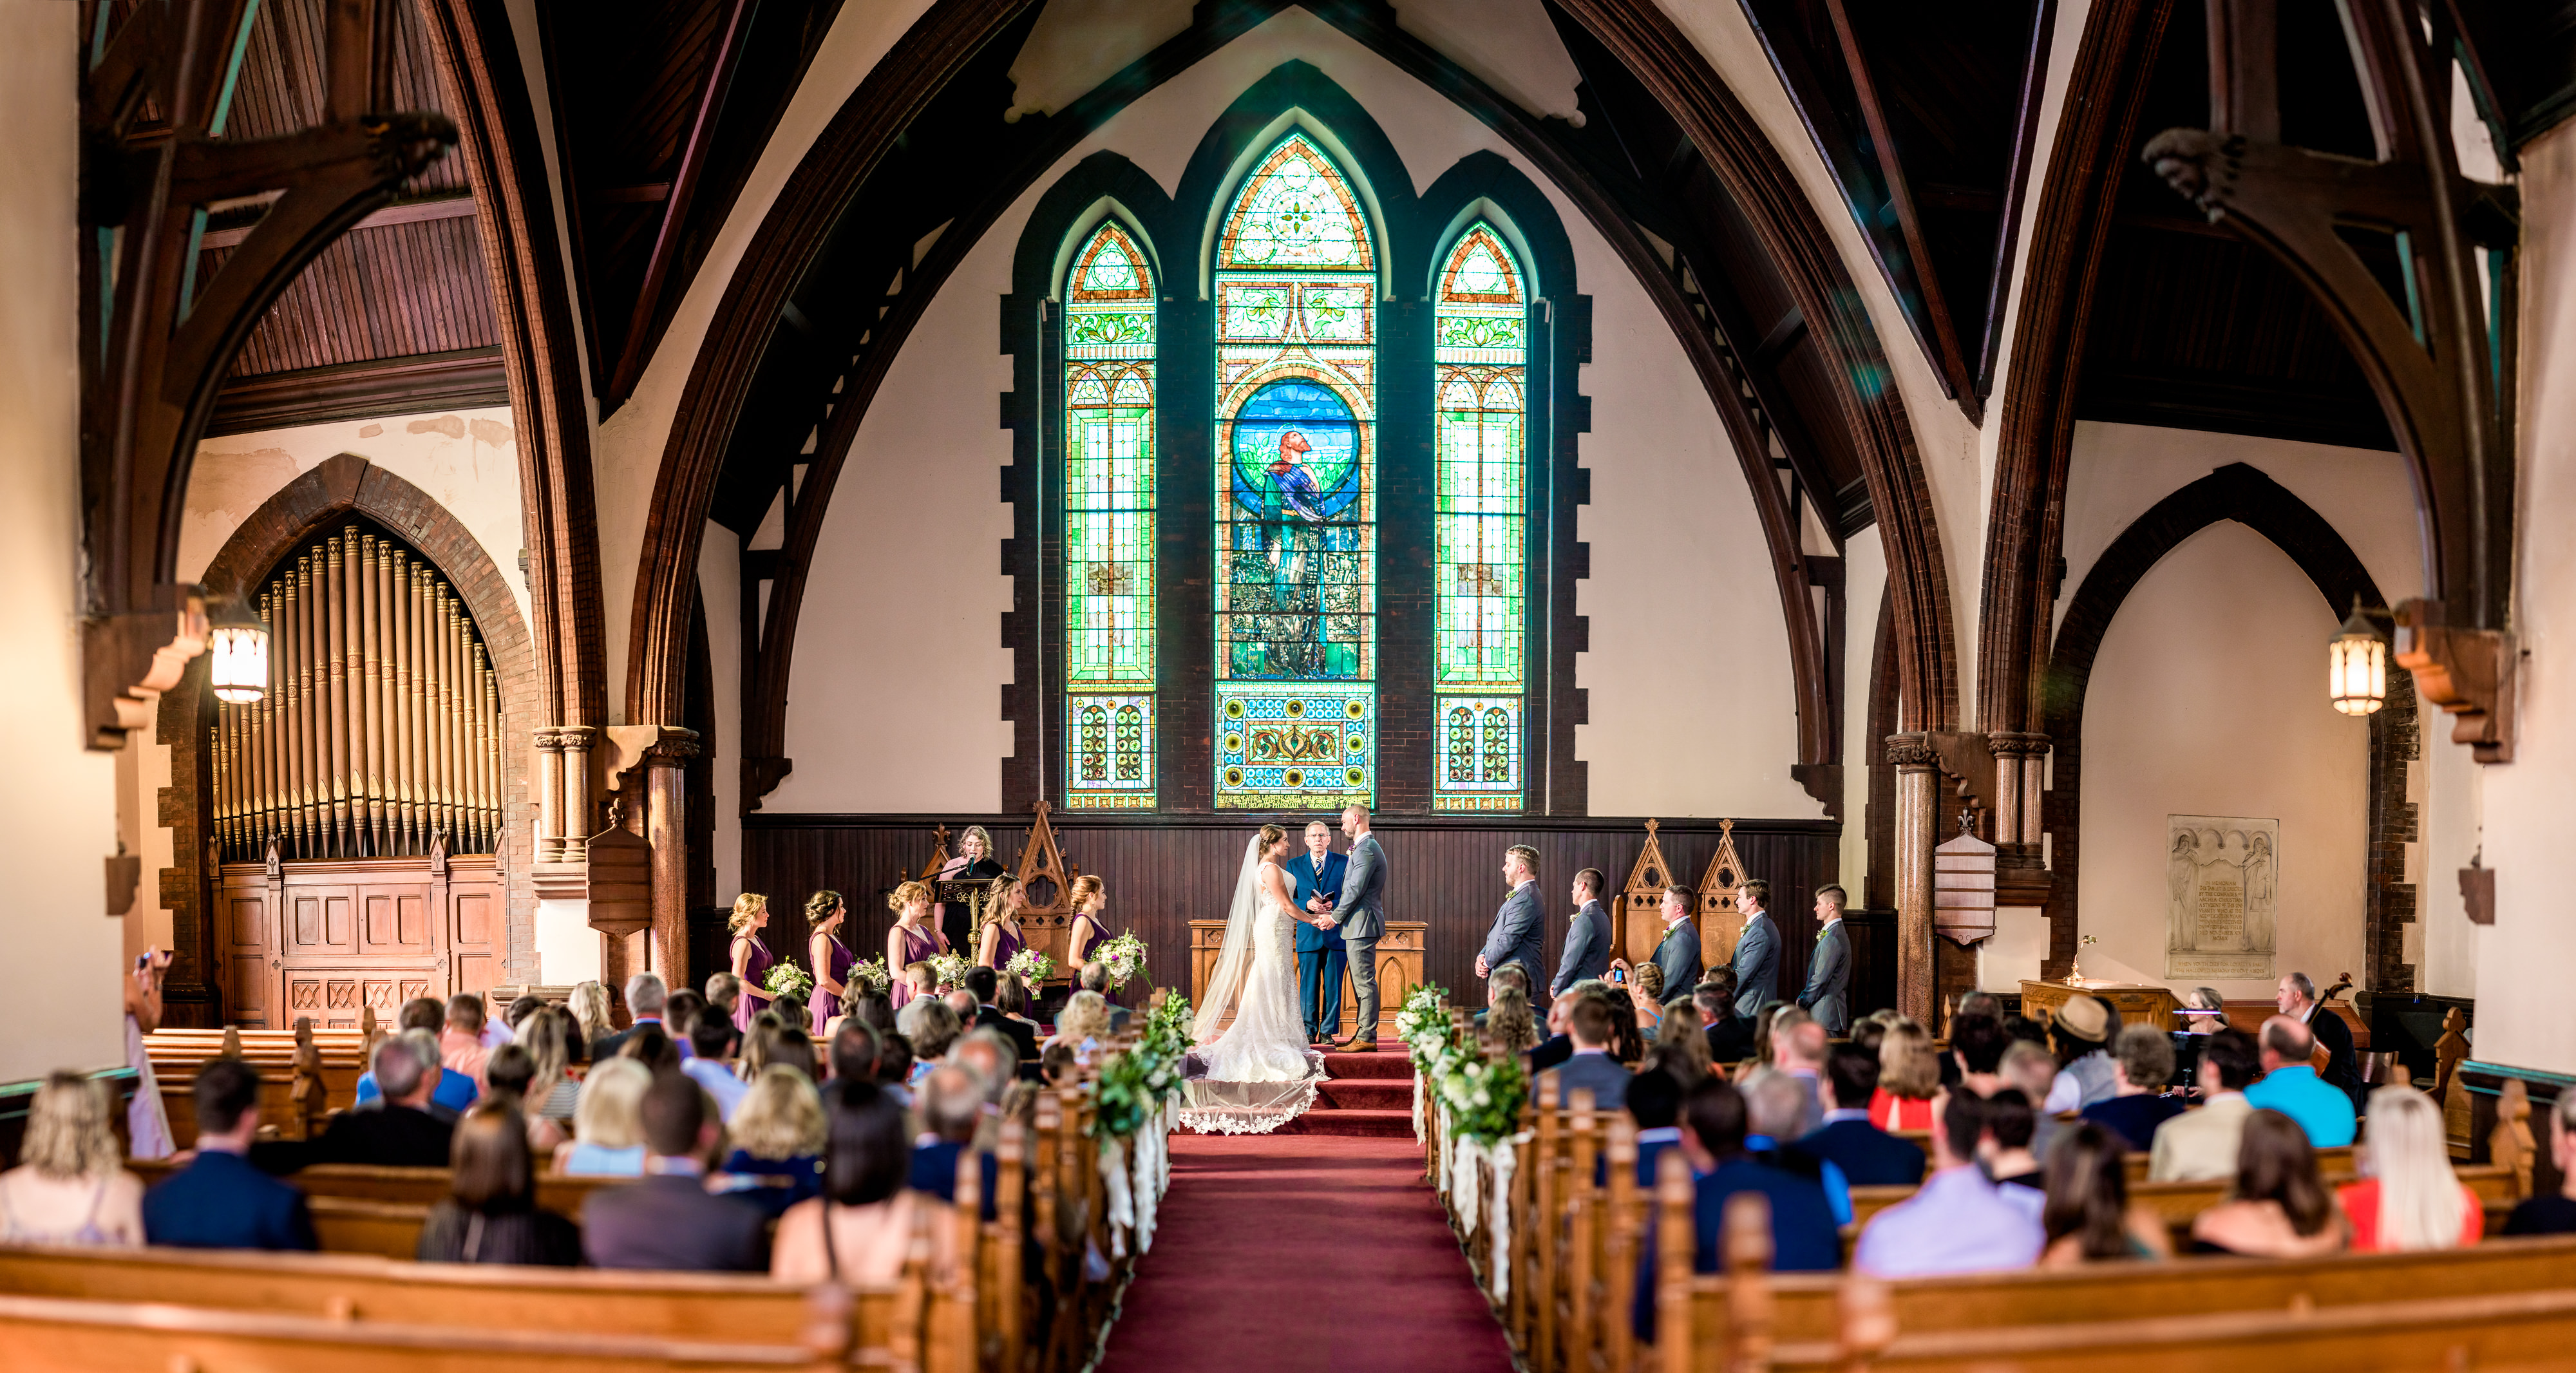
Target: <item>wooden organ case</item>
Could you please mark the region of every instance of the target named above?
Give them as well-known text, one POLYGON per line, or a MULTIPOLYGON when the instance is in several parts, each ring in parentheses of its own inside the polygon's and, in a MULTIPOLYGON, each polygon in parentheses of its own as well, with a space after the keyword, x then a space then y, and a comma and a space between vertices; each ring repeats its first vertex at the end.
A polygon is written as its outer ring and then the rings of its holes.
POLYGON ((392 535, 352 523, 284 558, 253 600, 271 631, 271 691, 257 703, 217 703, 208 730, 208 841, 220 858, 214 904, 214 943, 228 1024, 281 1029, 308 1014, 321 1027, 355 1027, 365 1006, 389 1025, 403 1000, 482 990, 500 981, 507 947, 506 885, 496 852, 503 827, 499 695, 483 642, 465 607, 430 562, 392 535))

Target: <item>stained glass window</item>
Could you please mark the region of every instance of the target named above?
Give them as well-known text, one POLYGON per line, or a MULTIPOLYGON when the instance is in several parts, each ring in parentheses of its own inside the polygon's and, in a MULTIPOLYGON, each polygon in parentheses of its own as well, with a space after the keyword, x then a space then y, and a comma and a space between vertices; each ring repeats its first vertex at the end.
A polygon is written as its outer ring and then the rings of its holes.
POLYGON ((1091 233, 1073 260, 1064 289, 1065 480, 1064 493, 1067 808, 1150 809, 1155 803, 1153 745, 1156 674, 1155 298, 1150 266, 1127 231, 1111 219, 1091 233))
POLYGON ((1435 405, 1436 447, 1434 690, 1441 733, 1435 753, 1434 809, 1447 811, 1520 810, 1524 800, 1522 725, 1525 681, 1527 280, 1503 238, 1489 223, 1478 221, 1461 234, 1442 261, 1435 312, 1435 405))
POLYGON ((1216 306, 1215 683, 1218 807, 1316 811, 1374 799, 1376 746, 1376 253, 1366 210, 1331 157, 1304 133, 1291 133, 1254 162, 1222 220, 1213 279, 1216 306))

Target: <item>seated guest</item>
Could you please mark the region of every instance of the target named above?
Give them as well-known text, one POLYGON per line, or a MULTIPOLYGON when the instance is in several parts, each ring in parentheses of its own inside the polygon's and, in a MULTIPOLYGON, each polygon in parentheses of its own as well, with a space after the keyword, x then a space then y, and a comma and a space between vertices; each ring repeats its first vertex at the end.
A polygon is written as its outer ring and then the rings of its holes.
POLYGON ((888 1097, 907 1110, 911 1108, 913 1097, 909 1084, 917 1065, 912 1044, 902 1033, 883 1035, 879 1041, 876 1080, 888 1097))
POLYGON ((532 993, 524 993, 512 1001, 504 1011, 501 1017, 514 1042, 520 1026, 530 1017, 550 1004, 543 998, 532 993))
POLYGON ((2339 1189, 2337 1197, 2350 1228, 2352 1249, 2357 1252, 2410 1251, 2465 1247, 2477 1243, 2483 1235, 2483 1205, 2475 1192, 2457 1179, 2449 1159, 2443 1112, 2425 1094, 2406 1086, 2385 1086, 2373 1091, 2369 1100, 2370 1132, 2365 1145, 2370 1177, 2339 1189))
POLYGON ((1932 1098, 1939 1092, 1941 1055, 1935 1053, 1930 1035, 1911 1019, 1902 1019, 1887 1028, 1880 1041, 1878 1082, 1867 1107, 1871 1124, 1885 1131, 1933 1129, 1932 1098))
POLYGON ((914 1211, 925 1199, 904 1187, 910 1166, 903 1109, 881 1093, 859 1085, 845 1094, 831 1110, 820 1194, 793 1205, 779 1221, 770 1270, 773 1279, 803 1285, 829 1281, 857 1286, 892 1283, 901 1272, 914 1232, 914 1211))
POLYGON ((609 995, 604 985, 595 980, 586 980, 573 986, 564 1005, 577 1023, 585 1062, 599 1057, 591 1050, 597 1043, 615 1033, 609 995))
POLYGON ((430 1111, 438 1064, 436 1040, 428 1031, 415 1029, 379 1044, 371 1064, 382 1093, 375 1109, 353 1110, 337 1114, 317 1140, 264 1142, 255 1146, 250 1157, 263 1168, 274 1173, 292 1172, 318 1162, 405 1167, 447 1167, 450 1160, 453 1122, 430 1111))
POLYGON ((1659 1069, 1671 1073, 1679 1083, 1686 1087, 1711 1074, 1713 1066, 1708 1057, 1708 1039, 1693 1006, 1683 1001, 1671 1002, 1640 1067, 1641 1071, 1659 1069))
MULTIPOLYGON (((445 1029, 445 1006, 436 999, 423 997, 406 1002, 399 1013, 397 1035, 419 1031, 426 1032, 434 1079, 428 1110, 451 1123, 480 1096, 475 1080, 466 1074, 444 1066, 440 1037, 445 1029)), ((380 1100, 381 1091, 374 1071, 362 1073, 355 1090, 355 1104, 363 1109, 380 1100)))
POLYGON ((1749 1022, 1735 1014, 1736 978, 1732 970, 1721 968, 1710 973, 1691 992, 1692 1003, 1707 1041, 1712 1070, 1731 1074, 1732 1069, 1753 1053, 1752 1030, 1749 1022))
POLYGON ((217 1058, 201 1066, 191 1089, 198 1129, 193 1160, 146 1192, 141 1203, 144 1234, 151 1244, 174 1247, 310 1251, 318 1247, 304 1194, 253 1167, 247 1156, 260 1124, 258 1072, 239 1059, 217 1058))
POLYGON ((853 1013, 839 1017, 827 1047, 832 1082, 837 1085, 859 1082, 873 1082, 881 1041, 878 1031, 866 1020, 853 1013))
POLYGON ((922 1079, 916 1101, 922 1132, 911 1149, 907 1184, 914 1190, 953 1202, 958 1157, 974 1140, 985 1103, 985 1084, 977 1072, 960 1064, 939 1064, 922 1079))
POLYGON ((685 987, 670 991, 665 1004, 664 1023, 683 1064, 695 1054, 691 1032, 696 1022, 706 1012, 707 1004, 702 995, 685 987))
POLYGON ((996 994, 995 1006, 1006 1019, 1026 1028, 1033 1037, 1043 1040, 1048 1032, 1027 1014, 1035 1000, 1026 981, 1020 975, 1005 972, 1000 979, 996 994))
POLYGON ((910 1043, 914 1062, 913 1078, 916 1082, 928 1072, 928 1065, 945 1056, 952 1045, 964 1032, 964 1021, 943 998, 931 997, 908 1003, 898 1017, 903 1033, 910 1043))
POLYGON ((2037 1261, 2046 1244, 2045 1234, 2035 1210, 2006 1198, 1977 1164, 1977 1152, 1985 1131, 1986 1100, 1971 1092, 1950 1093, 1933 1136, 1932 1173, 1912 1197, 1879 1213, 1865 1226, 1853 1251, 1854 1268, 1884 1278, 2025 1268, 2037 1261))
POLYGON ((1753 1158, 1781 1170, 1817 1180, 1824 1191, 1837 1225, 1849 1223, 1853 1216, 1848 1181, 1838 1166, 1800 1148, 1794 1141, 1809 1099, 1805 1085, 1787 1074, 1775 1071, 1742 1085, 1748 1121, 1745 1148, 1753 1158))
POLYGON ((1041 1049, 1040 1080, 1046 1087, 1057 1088, 1072 1085, 1080 1080, 1080 1068, 1073 1046, 1058 1040, 1052 1040, 1041 1049))
POLYGON ((729 1020, 734 1020, 742 986, 740 978, 728 970, 720 970, 710 974, 704 985, 703 997, 707 1008, 729 1020))
POLYGON ((701 1012, 693 1022, 690 1033, 695 1052, 689 1060, 680 1065, 680 1070, 707 1091, 716 1103, 722 1119, 730 1125, 748 1089, 744 1079, 736 1074, 734 1060, 741 1034, 730 1019, 701 1012))
POLYGON ((536 1206, 535 1171, 524 1119, 510 1101, 495 1099, 477 1105, 454 1129, 452 1193, 433 1207, 419 1234, 416 1257, 425 1262, 562 1266, 576 1266, 583 1256, 580 1232, 570 1220, 536 1206))
MULTIPOLYGON (((1874 1100, 1881 1069, 1879 1060, 1851 1043, 1835 1047, 1826 1062, 1824 1124, 1797 1140, 1802 1151, 1835 1164, 1851 1185, 1919 1185, 1928 1162, 1923 1149, 1872 1124, 1866 1104, 1874 1100)), ((1919 1060, 1928 1069, 1928 1054, 1919 1060)))
POLYGON ((1012 1020, 996 1004, 1000 977, 993 968, 980 966, 967 969, 964 978, 965 989, 974 997, 976 1003, 972 1019, 973 1026, 997 1028, 1010 1037, 1018 1048, 1020 1060, 1033 1061, 1038 1057, 1038 1037, 1033 1023, 1012 1020))
POLYGON ((643 1093, 640 1115, 647 1153, 641 1181, 593 1192, 585 1205, 582 1226, 585 1253, 591 1265, 602 1268, 756 1272, 767 1268, 766 1215, 758 1208, 734 1197, 711 1194, 705 1187, 705 1160, 720 1134, 719 1124, 707 1114, 702 1088, 675 1071, 654 1077, 643 1093))
POLYGON ((1642 1062, 1645 1044, 1644 1036, 1633 1000, 1630 996, 1611 994, 1601 999, 1608 1014, 1611 1028, 1608 1051, 1617 1063, 1632 1070, 1642 1062))
POLYGON ((2031 1145, 2037 1120, 2028 1096, 2019 1089, 2007 1088, 1986 1099, 1985 1132, 1979 1143, 1979 1161, 1989 1177, 2000 1186, 2005 1199, 2028 1206, 2036 1217, 2044 1197, 2046 1180, 2031 1145))
POLYGON ((534 1078, 534 1061, 523 1046, 513 1042, 490 1052, 485 1065, 485 1092, 477 1104, 483 1105, 505 1097, 511 1109, 521 1111, 524 1119, 526 1094, 534 1078))
MULTIPOLYGON (((2038 1111, 2036 1106, 2047 1099, 2054 1084, 2062 1075, 2057 1056, 2037 1042, 2016 1040, 2005 1050, 2000 1075, 2008 1090, 2017 1091, 2033 1114, 2033 1129, 2028 1145, 2034 1174, 2038 1159, 2045 1159, 2060 1126, 2054 1113, 2038 1111)), ((2034 1179, 2029 1185, 2036 1189, 2042 1185, 2034 1179)), ((2001 1092, 1986 1094, 1991 1098, 2001 1092)))
POLYGON ((445 1024, 439 1038, 442 1066, 470 1078, 479 1093, 487 1088, 484 1067, 492 1048, 483 1043, 488 1011, 481 996, 470 993, 461 993, 448 1000, 445 1007, 445 1024))
POLYGON ((122 1168, 124 1152, 113 1127, 114 1107, 104 1082, 71 1071, 55 1070, 34 1093, 19 1153, 20 1165, 0 1174, 0 1243, 139 1246, 145 1242, 141 1180, 122 1168))
POLYGON ((1956 1077, 1948 1084, 1981 1098, 2012 1084, 2001 1076, 2002 1059, 2015 1041, 2006 1033, 1999 1018, 1993 1015, 1957 1015, 1952 1021, 1949 1040, 1956 1077))
MULTIPOLYGON (((1539 1044, 1539 1029, 1526 992, 1517 986, 1507 986, 1495 993, 1494 1001, 1482 1018, 1485 1041, 1512 1053, 1526 1052, 1539 1044)), ((1506 964, 1506 968, 1517 968, 1518 964, 1506 964)))
POLYGON ((1533 1077, 1565 1063, 1574 1049, 1567 1031, 1567 1017, 1571 1009, 1584 995, 1583 987, 1599 984, 1580 982, 1554 998, 1549 1009, 1545 1028, 1547 1036, 1530 1052, 1528 1070, 1533 1077))
POLYGON ((927 961, 915 961, 904 966, 897 980, 898 985, 906 994, 894 1003, 898 1011, 915 999, 926 999, 933 996, 937 987, 937 975, 935 967, 927 961))
POLYGON ((1056 1033, 1048 1042, 1071 1045, 1078 1063, 1089 1064, 1099 1049, 1113 1034, 1111 1008, 1107 1000, 1098 993, 1085 990, 1074 993, 1058 1017, 1056 1033))
POLYGON ((635 1059, 615 1058, 598 1065, 583 1082, 574 1120, 574 1143, 556 1155, 556 1171, 568 1175, 597 1176, 642 1176, 646 1160, 646 1142, 643 1136, 641 1106, 654 1075, 635 1059))
POLYGON ((2174 1055, 2171 1035, 2152 1026, 2142 1024, 2123 1027, 2114 1044, 2114 1096, 2083 1107, 2082 1118, 2106 1126, 2132 1152, 2144 1152, 2151 1146, 2156 1128, 2185 1110, 2182 1101, 2161 1095, 2173 1071, 2174 1055))
POLYGON ((2352 1099, 2339 1088, 2320 1080, 2310 1061, 2316 1043, 2310 1028, 2286 1016, 2274 1016, 2263 1023, 2259 1054, 2264 1076, 2243 1091, 2252 1108, 2278 1110, 2305 1130, 2311 1147, 2324 1148, 2352 1145, 2358 1131, 2352 1099))
POLYGON ((1127 1007, 1118 1005, 1111 998, 1110 971, 1100 962, 1088 962, 1083 964, 1078 974, 1078 990, 1094 992, 1110 1003, 1110 1030, 1113 1035, 1125 1032, 1133 1015, 1127 1007))
POLYGON ((1688 1090, 1674 1073, 1659 1068, 1638 1072, 1627 1087, 1624 1105, 1636 1124, 1637 1176, 1639 1187, 1651 1189, 1656 1181, 1656 1168, 1663 1152, 1679 1142, 1682 1133, 1677 1122, 1688 1090))
MULTIPOLYGON (((1953 1009, 1948 1038, 1955 1049, 1959 1034, 1959 1022, 1971 1017, 1981 1017, 1994 1020, 2000 1029, 2004 1019, 1999 1002, 1993 994, 1970 990, 1960 995, 1953 1009)), ((1963 1072, 1955 1052, 1941 1056, 1942 1086, 1955 1089, 1960 1086, 1963 1072)), ((2008 1032, 2005 1037, 2008 1042, 2012 1037, 2008 1032)))
POLYGON ((534 1067, 522 1108, 529 1120, 532 1146, 542 1155, 550 1155, 555 1147, 568 1139, 586 1061, 585 1046, 577 1019, 561 1006, 547 1006, 520 1023, 520 1046, 528 1052, 534 1067))
POLYGON ((740 1074, 747 1081, 771 1066, 786 1066, 804 1074, 810 1083, 820 1076, 814 1046, 802 1024, 797 1022, 765 1022, 755 1019, 754 1027, 741 1048, 740 1074))
POLYGON ((2193 1218, 2193 1252, 2303 1259, 2343 1249, 2347 1229, 2341 1212, 2319 1178, 2313 1149, 2299 1126, 2283 1113, 2255 1108, 2243 1119, 2234 1188, 2228 1199, 2193 1218))
POLYGON ((1784 1007, 1774 1018, 1772 1033, 1772 1069, 1799 1084, 1804 1104, 1799 1127, 1786 1137, 1799 1138, 1822 1125, 1821 1078, 1828 1040, 1823 1026, 1804 1010, 1793 1006, 1784 1007))
MULTIPOLYGON (((1796 1175, 1756 1158, 1747 1151, 1748 1117, 1746 1098, 1734 1085, 1712 1076, 1691 1090, 1683 1103, 1680 1148, 1694 1175, 1694 1272, 1719 1272, 1727 1201, 1740 1193, 1758 1193, 1769 1203, 1773 1248, 1772 1268, 1779 1271, 1834 1271, 1840 1264, 1842 1242, 1825 1190, 1814 1178, 1796 1175)), ((1659 1248, 1650 1224, 1640 1261, 1632 1319, 1641 1341, 1655 1341, 1655 1301, 1659 1248)))
MULTIPOLYGON (((974 1073, 982 1090, 986 1121, 995 1120, 995 1109, 1018 1076, 1019 1063, 1014 1056, 1016 1048, 1009 1039, 990 1027, 982 1027, 972 1031, 952 1046, 948 1059, 950 1063, 965 1067, 974 1073)), ((988 1147, 997 1142, 997 1136, 986 1134, 979 1141, 988 1147)))
POLYGON ((2261 1070, 2252 1037, 2229 1026, 2206 1036, 2201 1056, 2203 1104, 2158 1126, 2150 1148, 2150 1181, 2222 1179, 2236 1175, 2240 1154, 2240 1136, 2252 1108, 2244 1092, 2261 1070))
POLYGON ((781 1065, 772 1065, 748 1085, 726 1130, 733 1147, 720 1170, 727 1178, 742 1181, 740 1194, 772 1217, 819 1192, 826 1121, 821 1095, 806 1077, 781 1065))
POLYGON ((1570 1101, 1573 1091, 1590 1089, 1597 1110, 1620 1110, 1631 1071, 1610 1055, 1613 1011, 1604 999, 1582 997, 1567 1015, 1568 1032, 1573 1048, 1565 1063, 1540 1075, 1539 1102, 1552 1105, 1560 1100, 1570 1101))
POLYGON ((896 1009, 885 993, 861 990, 843 999, 843 1020, 863 1023, 880 1035, 894 1032, 896 1009))
POLYGON ((2560 1091, 2548 1117, 2547 1135, 2550 1154, 2561 1180, 2559 1195, 2534 1196, 2519 1203, 2509 1216, 2501 1232, 2506 1235, 2532 1235, 2576 1232, 2576 1091, 2560 1091))
MULTIPOLYGON (((2093 1260, 2171 1257, 2170 1230, 2154 1209, 2128 1202, 2124 1139, 2102 1124, 2088 1120, 2062 1135, 2047 1164, 2046 1200, 2041 1219, 2049 1242, 2039 1264, 2045 1268, 2074 1267, 2093 1260)), ((2144 1029, 2160 1036, 2152 1027, 2130 1026, 2123 1033, 2144 1029)))
POLYGON ((1492 1007, 1506 990, 1518 990, 1526 1000, 1532 982, 1528 968, 1514 959, 1495 967, 1486 980, 1487 1008, 1476 1012, 1472 1018, 1472 1026, 1480 1031, 1486 1026, 1492 1007))
POLYGON ((2111 1007, 2099 998, 2081 994, 2070 997, 2049 1024, 2048 1035, 2060 1066, 2048 1093, 2032 1103, 2051 1118, 2062 1112, 2073 1112, 2111 1097, 2115 1091, 2114 1066, 2107 1047, 2115 1027, 2111 1007))
POLYGON ((1651 962, 1637 967, 1628 989, 1630 1002, 1636 1013, 1641 1034, 1651 1040, 1663 1020, 1663 970, 1651 962))
POLYGON ((638 973, 629 977, 623 990, 631 1020, 627 1029, 607 1035, 590 1045, 590 1056, 595 1061, 602 1061, 619 1056, 627 1042, 649 1027, 667 1039, 671 1033, 666 1020, 668 989, 662 978, 652 973, 638 973))

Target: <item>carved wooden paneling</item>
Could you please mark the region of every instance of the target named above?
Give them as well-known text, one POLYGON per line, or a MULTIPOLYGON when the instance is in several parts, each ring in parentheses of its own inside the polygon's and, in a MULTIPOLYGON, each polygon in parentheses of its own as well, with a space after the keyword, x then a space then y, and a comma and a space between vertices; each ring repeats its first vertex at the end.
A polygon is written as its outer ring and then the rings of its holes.
POLYGON ((451 859, 382 859, 333 862, 227 865, 221 870, 217 945, 225 950, 223 995, 230 1023, 251 1028, 285 1029, 298 1016, 310 1016, 323 1028, 357 1027, 362 1009, 372 1007, 388 1025, 404 1000, 482 990, 497 983, 500 962, 506 955, 503 878, 488 855, 451 859))

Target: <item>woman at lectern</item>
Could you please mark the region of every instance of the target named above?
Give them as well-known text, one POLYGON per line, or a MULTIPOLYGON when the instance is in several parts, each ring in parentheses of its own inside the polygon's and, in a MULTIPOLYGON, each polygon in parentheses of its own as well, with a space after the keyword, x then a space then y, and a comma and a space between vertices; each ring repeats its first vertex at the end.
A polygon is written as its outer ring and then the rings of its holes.
MULTIPOLYGON (((990 834, 983 826, 968 826, 959 839, 958 853, 942 866, 933 880, 936 884, 957 881, 987 881, 1004 875, 1005 868, 993 855, 993 844, 990 834)), ((969 949, 978 931, 972 928, 973 915, 964 904, 942 903, 936 909, 936 923, 949 949, 969 949)))

